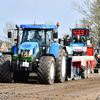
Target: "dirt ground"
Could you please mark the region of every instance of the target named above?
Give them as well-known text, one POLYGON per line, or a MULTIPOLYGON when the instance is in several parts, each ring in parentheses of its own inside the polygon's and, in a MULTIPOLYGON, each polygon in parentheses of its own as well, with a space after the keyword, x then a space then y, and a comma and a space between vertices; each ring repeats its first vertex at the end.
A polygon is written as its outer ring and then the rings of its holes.
POLYGON ((55 83, 52 85, 46 85, 38 84, 38 82, 36 81, 29 81, 26 83, 0 83, 0 100, 99 100, 100 98, 100 74, 92 74, 90 79, 73 80, 64 82, 65 83, 55 83))

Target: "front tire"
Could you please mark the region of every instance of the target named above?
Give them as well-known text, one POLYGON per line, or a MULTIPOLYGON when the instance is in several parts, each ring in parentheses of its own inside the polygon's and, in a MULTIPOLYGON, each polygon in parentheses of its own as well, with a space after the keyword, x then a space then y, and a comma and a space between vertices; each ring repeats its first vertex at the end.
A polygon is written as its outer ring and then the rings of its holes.
POLYGON ((40 59, 38 68, 37 69, 38 79, 39 83, 49 84, 53 84, 54 83, 55 75, 55 59, 51 56, 42 56, 40 59))
POLYGON ((13 76, 14 76, 13 72, 10 72, 11 60, 11 56, 9 55, 2 55, 0 58, 0 82, 13 82, 14 81, 13 76))
POLYGON ((61 55, 57 58, 56 63, 56 72, 55 81, 57 82, 61 82, 62 84, 65 80, 66 76, 66 54, 64 48, 60 54, 61 55))

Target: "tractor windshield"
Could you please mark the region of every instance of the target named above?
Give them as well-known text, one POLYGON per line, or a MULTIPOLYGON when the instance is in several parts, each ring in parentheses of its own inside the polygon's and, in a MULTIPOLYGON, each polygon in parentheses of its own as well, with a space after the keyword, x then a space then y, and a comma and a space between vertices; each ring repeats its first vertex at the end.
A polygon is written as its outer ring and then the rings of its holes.
POLYGON ((26 29, 28 30, 24 30, 23 35, 22 42, 38 42, 40 46, 44 46, 45 42, 45 34, 44 30, 38 30, 26 29))

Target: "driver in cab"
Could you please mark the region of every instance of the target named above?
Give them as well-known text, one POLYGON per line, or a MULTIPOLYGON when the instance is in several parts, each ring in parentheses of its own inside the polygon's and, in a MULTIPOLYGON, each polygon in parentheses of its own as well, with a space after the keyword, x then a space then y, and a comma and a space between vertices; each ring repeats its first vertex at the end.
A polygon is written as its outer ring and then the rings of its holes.
POLYGON ((42 37, 40 36, 38 31, 35 31, 34 36, 35 39, 38 39, 42 37))
POLYGON ((77 35, 77 37, 74 43, 82 43, 82 40, 81 40, 79 35, 77 35))

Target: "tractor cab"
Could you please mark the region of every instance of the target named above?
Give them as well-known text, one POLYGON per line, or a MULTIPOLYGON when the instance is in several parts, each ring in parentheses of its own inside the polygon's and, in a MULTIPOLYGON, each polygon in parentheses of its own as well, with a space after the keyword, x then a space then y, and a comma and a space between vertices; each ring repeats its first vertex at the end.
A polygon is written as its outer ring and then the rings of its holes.
MULTIPOLYGON (((46 54, 50 52, 50 48, 52 43, 54 42, 54 38, 57 38, 58 37, 58 33, 57 29, 59 25, 58 26, 59 22, 57 25, 46 25, 42 24, 40 25, 32 24, 28 24, 20 25, 20 27, 16 26, 17 29, 14 30, 17 30, 17 37, 16 42, 17 40, 17 44, 15 47, 14 45, 11 51, 14 53, 13 59, 16 60, 17 60, 19 54, 20 57, 19 57, 21 61, 21 58, 27 58, 27 61, 29 56, 30 61, 29 59, 30 62, 31 60, 32 62, 33 58, 38 58, 44 54, 46 54), (20 39, 20 30, 22 33, 22 38, 20 42, 20 39)), ((11 34, 13 33, 9 32, 8 33, 8 38, 11 38, 11 34)))
POLYGON ((20 28, 23 28, 23 34, 21 44, 25 43, 28 44, 32 44, 33 46, 33 44, 37 46, 37 48, 39 45, 39 51, 38 49, 39 52, 40 57, 42 54, 46 54, 46 53, 50 46, 53 41, 54 43, 54 38, 57 38, 58 36, 57 29, 56 31, 57 27, 56 25, 21 25, 20 28), (37 45, 36 44, 37 42, 37 45))

